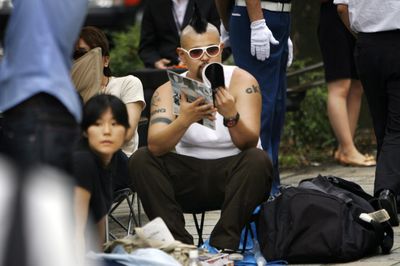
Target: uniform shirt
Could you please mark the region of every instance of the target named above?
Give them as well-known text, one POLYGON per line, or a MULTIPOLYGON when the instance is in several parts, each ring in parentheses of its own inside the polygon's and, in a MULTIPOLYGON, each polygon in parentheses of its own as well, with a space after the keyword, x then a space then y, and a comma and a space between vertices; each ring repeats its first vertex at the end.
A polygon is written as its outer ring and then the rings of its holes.
MULTIPOLYGON (((137 102, 143 102, 143 109, 145 108, 145 104, 143 88, 141 81, 138 78, 130 75, 123 77, 110 77, 109 81, 103 93, 111 94, 117 97, 122 100, 125 104, 137 102)), ((136 130, 131 140, 125 143, 122 148, 125 154, 129 157, 138 147, 139 139, 138 134, 136 130)))
POLYGON ((81 106, 78 95, 75 90, 70 78, 70 71, 73 46, 77 38, 87 11, 87 0, 75 0, 71 1, 59 0, 20 0, 13 1, 14 7, 7 27, 4 46, 4 56, 0 63, 0 111, 5 111, 35 95, 42 92, 49 94, 55 97, 72 113, 78 122, 81 118, 81 106))
POLYGON ((348 5, 349 15, 350 22, 352 30, 356 32, 360 32, 369 33, 385 31, 396 30, 400 29, 400 0, 334 0, 334 4, 344 4, 348 5))

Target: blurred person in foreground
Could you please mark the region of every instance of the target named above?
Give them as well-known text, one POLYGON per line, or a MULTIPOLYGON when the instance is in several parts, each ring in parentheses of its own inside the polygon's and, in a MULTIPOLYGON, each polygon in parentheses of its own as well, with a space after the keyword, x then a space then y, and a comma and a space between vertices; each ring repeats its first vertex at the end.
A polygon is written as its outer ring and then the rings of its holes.
MULTIPOLYGON (((175 239, 193 245, 193 238, 185 228, 183 212, 199 212, 207 210, 222 209, 221 216, 211 234, 210 241, 211 245, 226 252, 238 250, 241 231, 249 221, 253 211, 265 198, 271 189, 272 167, 266 152, 262 150, 259 140, 261 105, 261 96, 258 84, 254 77, 247 72, 235 66, 223 66, 226 87, 219 87, 215 94, 215 104, 204 104, 204 98, 200 97, 189 103, 185 94, 181 93, 180 104, 180 113, 177 117, 173 112, 173 94, 170 82, 165 83, 156 90, 152 98, 150 123, 148 137, 148 148, 140 148, 130 158, 129 165, 139 197, 141 198, 144 209, 150 220, 160 216, 165 222, 175 239), (214 120, 216 124, 215 131, 196 122, 204 118, 214 120)), ((177 50, 181 61, 189 68, 183 75, 203 83, 202 70, 208 63, 221 62, 221 52, 223 47, 217 28, 206 21, 195 11, 191 23, 182 30, 181 45, 177 50)))
POLYGON ((334 0, 334 4, 338 4, 338 12, 346 26, 357 35, 356 48, 354 54, 359 75, 367 100, 372 118, 377 144, 377 162, 374 189, 374 194, 379 197, 383 207, 389 212, 391 225, 399 226, 396 197, 400 195, 400 52, 398 48, 400 41, 400 0, 370 0, 366 1, 358 0, 334 0))
POLYGON ((70 265, 73 257, 65 247, 60 248, 60 244, 72 240, 65 238, 61 231, 68 235, 67 224, 72 221, 72 184, 63 184, 63 188, 69 195, 69 209, 56 198, 51 199, 51 186, 38 186, 42 191, 36 195, 48 195, 47 200, 38 205, 33 216, 29 214, 30 209, 26 204, 32 189, 37 188, 32 182, 30 170, 37 166, 50 166, 57 169, 50 175, 43 175, 50 179, 58 180, 57 171, 64 182, 68 180, 72 170, 72 150, 79 134, 78 124, 81 118, 81 104, 70 78, 69 72, 72 62, 72 50, 85 16, 87 8, 87 0, 76 0, 72 1, 52 0, 20 1, 13 1, 14 7, 8 23, 4 45, 4 56, 0 64, 0 111, 4 117, 3 126, 0 143, 0 153, 9 158, 17 167, 17 184, 13 204, 9 207, 14 210, 9 216, 12 221, 10 228, 1 228, 8 233, 6 258, 2 261, 2 265, 70 265), (45 255, 41 252, 33 252, 35 247, 41 246, 41 239, 51 243, 45 255), (53 212, 54 217, 47 217, 49 207, 68 213, 71 221, 60 216, 58 212, 53 212), (42 229, 50 222, 59 226, 59 235, 51 230, 42 229), (28 224, 42 225, 32 230, 26 229, 28 224), (32 232, 41 232, 43 237, 35 237, 32 232), (36 222, 41 220, 48 222, 42 224, 36 222))

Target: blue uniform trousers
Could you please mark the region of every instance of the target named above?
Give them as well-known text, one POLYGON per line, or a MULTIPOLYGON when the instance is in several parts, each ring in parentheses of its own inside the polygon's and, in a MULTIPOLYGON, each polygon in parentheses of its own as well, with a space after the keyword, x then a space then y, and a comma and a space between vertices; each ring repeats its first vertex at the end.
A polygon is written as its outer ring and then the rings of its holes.
POLYGON ((289 36, 290 26, 290 12, 275 12, 263 10, 265 20, 267 25, 272 32, 275 38, 279 41, 279 45, 271 45, 271 53, 269 58, 264 61, 256 60, 258 59, 250 54, 250 21, 246 7, 235 6, 230 21, 230 40, 233 54, 236 65, 252 74, 258 80, 262 94, 262 105, 261 128, 260 136, 263 149, 267 151, 273 163, 274 175, 274 179, 272 187, 272 193, 280 183, 278 161, 278 153, 281 135, 284 123, 286 94, 286 69, 288 54, 288 50, 287 41, 289 36))

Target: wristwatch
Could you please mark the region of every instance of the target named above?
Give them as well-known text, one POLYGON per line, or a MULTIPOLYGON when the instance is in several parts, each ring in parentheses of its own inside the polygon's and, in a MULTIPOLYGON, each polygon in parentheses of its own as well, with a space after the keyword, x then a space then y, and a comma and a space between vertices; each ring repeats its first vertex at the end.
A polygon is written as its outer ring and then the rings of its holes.
POLYGON ((234 127, 237 123, 240 117, 239 113, 237 111, 237 113, 234 117, 230 117, 226 118, 224 117, 223 121, 223 125, 229 128, 232 127, 234 127))

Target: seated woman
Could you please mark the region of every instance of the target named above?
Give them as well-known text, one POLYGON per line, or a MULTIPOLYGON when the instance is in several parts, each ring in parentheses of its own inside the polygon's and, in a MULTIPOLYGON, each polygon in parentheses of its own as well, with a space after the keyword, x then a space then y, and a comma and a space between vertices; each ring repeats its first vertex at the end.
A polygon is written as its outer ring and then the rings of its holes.
MULTIPOLYGON (((114 77, 111 72, 110 65, 110 61, 109 44, 106 35, 98 28, 91 26, 87 26, 82 28, 79 38, 75 46, 74 58, 75 60, 72 71, 72 78, 78 90, 81 94, 85 102, 92 96, 100 93, 111 94, 122 100, 126 105, 128 111, 130 127, 127 134, 125 143, 122 148, 123 152, 129 157, 138 147, 138 137, 137 128, 141 113, 145 106, 144 96, 142 83, 138 78, 131 75, 120 77, 114 77), (95 87, 88 93, 89 88, 80 88, 79 81, 85 78, 86 75, 91 75, 90 79, 94 78, 93 82, 97 82, 95 87), (95 50, 95 48, 101 48, 101 59, 89 59, 85 61, 83 58, 90 51, 95 50), (100 73, 97 73, 97 67, 99 64, 100 73)), ((86 81, 83 86, 89 86, 86 81)))
POLYGON ((125 138, 130 127, 126 107, 122 101, 116 97, 111 95, 102 94, 93 97, 84 105, 82 125, 83 139, 74 153, 73 157, 74 165, 74 172, 77 183, 74 194, 75 204, 76 237, 77 243, 78 258, 81 257, 85 248, 85 237, 86 229, 92 227, 97 229, 97 238, 100 247, 104 242, 105 232, 105 218, 113 202, 113 191, 117 183, 125 182, 124 175, 120 171, 126 171, 126 164, 118 152, 124 142, 125 138), (90 216, 93 220, 94 224, 88 223, 90 216))

